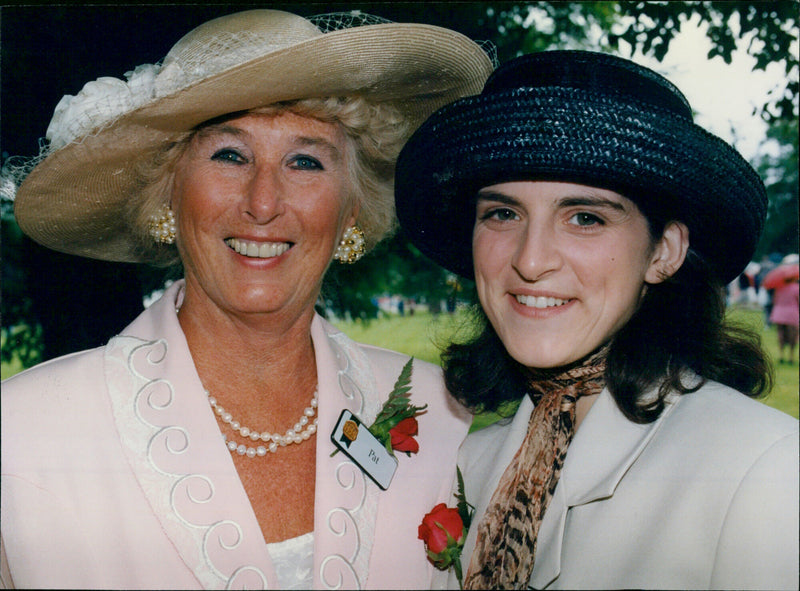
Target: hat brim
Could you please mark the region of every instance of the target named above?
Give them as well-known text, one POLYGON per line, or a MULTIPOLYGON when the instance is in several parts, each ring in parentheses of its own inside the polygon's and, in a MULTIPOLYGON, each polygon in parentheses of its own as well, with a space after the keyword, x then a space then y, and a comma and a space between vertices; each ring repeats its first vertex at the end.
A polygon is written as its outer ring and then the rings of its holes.
POLYGON ((541 87, 465 98, 441 109, 416 131, 402 151, 397 165, 396 206, 402 229, 425 255, 462 277, 473 278, 472 238, 477 190, 498 183, 522 180, 551 180, 583 184, 613 190, 635 201, 645 211, 657 211, 662 218, 681 220, 689 227, 691 245, 709 261, 722 282, 735 279, 753 255, 756 240, 740 239, 760 235, 767 204, 763 183, 749 164, 727 143, 686 119, 669 112, 611 101, 579 90, 541 87))
POLYGON ((334 31, 282 49, 224 71, 169 96, 162 97, 117 119, 110 125, 49 154, 28 176, 16 193, 15 214, 21 229, 36 241, 52 249, 76 255, 121 262, 139 262, 135 238, 122 214, 124 204, 135 192, 135 163, 180 134, 216 117, 284 101, 316 97, 360 95, 374 101, 394 103, 410 120, 412 130, 434 111, 457 98, 477 93, 493 67, 487 55, 471 40, 457 32, 429 25, 393 23, 357 27, 334 31))

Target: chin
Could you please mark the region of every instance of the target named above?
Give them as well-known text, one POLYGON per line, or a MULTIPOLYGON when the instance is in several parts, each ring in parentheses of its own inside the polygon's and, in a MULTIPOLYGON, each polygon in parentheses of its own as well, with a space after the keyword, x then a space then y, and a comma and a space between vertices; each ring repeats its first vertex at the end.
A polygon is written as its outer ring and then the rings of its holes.
POLYGON ((572 361, 571 356, 561 356, 534 354, 530 352, 516 352, 509 350, 509 354, 519 363, 527 368, 536 369, 547 369, 559 367, 569 364, 572 361))
POLYGON ((501 334, 501 340, 510 356, 523 366, 534 369, 545 369, 559 367, 568 364, 575 359, 576 347, 569 347, 562 339, 542 338, 536 334, 519 334, 519 338, 503 339, 501 334))

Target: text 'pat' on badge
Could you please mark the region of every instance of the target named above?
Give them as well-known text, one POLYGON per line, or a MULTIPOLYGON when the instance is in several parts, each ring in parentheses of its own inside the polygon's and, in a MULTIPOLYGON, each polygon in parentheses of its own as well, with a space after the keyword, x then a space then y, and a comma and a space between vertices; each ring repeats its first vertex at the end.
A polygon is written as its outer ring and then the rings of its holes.
POLYGON ((335 446, 344 453, 383 490, 388 489, 398 465, 397 459, 392 456, 381 443, 355 415, 348 410, 343 410, 331 435, 331 439, 335 446))

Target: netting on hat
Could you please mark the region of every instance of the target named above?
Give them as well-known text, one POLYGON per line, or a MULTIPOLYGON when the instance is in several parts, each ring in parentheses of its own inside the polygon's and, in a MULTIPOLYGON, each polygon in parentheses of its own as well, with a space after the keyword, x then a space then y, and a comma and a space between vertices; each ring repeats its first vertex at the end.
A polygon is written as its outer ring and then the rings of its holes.
POLYGON ((13 156, 7 157, 2 163, 2 167, 0 167, 0 202, 2 202, 2 210, 5 214, 6 203, 14 201, 18 187, 36 165, 46 157, 49 152, 49 147, 44 140, 40 140, 39 145, 39 154, 33 157, 13 156))
MULTIPOLYGON (((7 159, 0 170, 0 199, 13 201, 18 186, 35 166, 52 152, 74 142, 79 143, 111 126, 123 115, 148 103, 156 98, 171 95, 215 73, 262 56, 266 53, 308 38, 308 32, 299 28, 294 32, 287 29, 269 39, 252 31, 220 31, 213 35, 202 37, 202 43, 190 39, 179 42, 161 62, 140 65, 120 78, 105 76, 89 82, 75 95, 64 95, 56 107, 45 135, 46 142, 40 140, 39 153, 36 157, 7 159)), ((385 19, 355 12, 319 16, 321 25, 309 24, 308 29, 314 31, 315 27, 324 32, 344 27, 390 22, 385 19)))
POLYGON ((51 153, 73 142, 82 143, 86 138, 96 135, 114 123, 119 117, 151 101, 155 92, 155 80, 160 70, 159 64, 143 64, 125 73, 125 79, 102 77, 88 83, 75 95, 64 95, 57 105, 44 138, 39 140, 39 153, 33 157, 11 157, 4 161, 0 170, 0 199, 13 201, 18 187, 35 166, 51 153))
POLYGON ((298 19, 293 21, 293 27, 269 31, 270 35, 266 36, 257 32, 240 29, 233 31, 221 31, 210 37, 202 37, 193 43, 187 43, 176 52, 174 48, 163 62, 163 66, 155 82, 155 97, 169 95, 196 82, 232 67, 260 58, 269 53, 309 39, 315 27, 322 33, 368 25, 388 24, 392 22, 384 18, 356 11, 327 13, 309 17, 306 21, 312 24, 306 27, 299 26, 302 20, 298 19))
POLYGON ((375 15, 366 14, 358 10, 347 12, 336 12, 321 14, 309 17, 308 20, 318 27, 323 33, 328 33, 337 30, 369 25, 386 24, 393 23, 389 20, 375 15))
MULTIPOLYGON (((315 24, 323 33, 327 33, 338 30, 362 26, 382 24, 391 24, 393 21, 374 15, 364 13, 358 10, 347 12, 335 12, 322 14, 308 17, 308 20, 315 24)), ((486 40, 475 40, 475 43, 479 45, 489 58, 494 68, 499 67, 499 61, 497 47, 492 41, 486 40)))
POLYGON ((281 49, 291 44, 306 40, 308 37, 295 37, 291 35, 284 35, 268 37, 249 31, 228 32, 224 31, 216 34, 188 47, 177 56, 168 55, 164 60, 154 84, 154 97, 160 97, 170 95, 197 82, 236 66, 260 58, 267 54, 281 49))
POLYGON ((26 160, 10 158, 3 162, 0 172, 0 202, 4 202, 3 207, 5 207, 5 202, 13 201, 15 197, 18 184, 25 175, 32 169, 33 165, 26 160))

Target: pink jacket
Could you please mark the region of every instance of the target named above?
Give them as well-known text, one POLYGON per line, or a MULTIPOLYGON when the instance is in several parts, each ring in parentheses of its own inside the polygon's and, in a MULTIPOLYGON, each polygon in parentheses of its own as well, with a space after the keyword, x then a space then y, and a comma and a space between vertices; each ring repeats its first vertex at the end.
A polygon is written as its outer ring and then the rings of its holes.
MULTIPOLYGON (((3 583, 27 588, 275 588, 277 584, 268 549, 201 385, 177 319, 174 306, 183 293, 181 281, 104 347, 67 356, 38 366, 2 383, 2 488, 0 513, 3 547, 3 583)), ((470 418, 447 397, 438 367, 414 360, 411 401, 429 406, 419 420, 419 454, 398 454, 399 466, 389 489, 383 492, 341 453, 332 457, 331 433, 342 409, 348 408, 368 424, 375 418, 408 357, 354 342, 318 316, 312 323, 319 384, 314 551, 314 588, 429 588, 434 574, 416 530, 424 514, 437 503, 450 501, 458 447, 466 434, 470 418)))
POLYGON ((800 323, 800 284, 794 282, 776 289, 773 296, 773 305, 770 317, 770 322, 774 324, 783 324, 797 327, 800 323))

